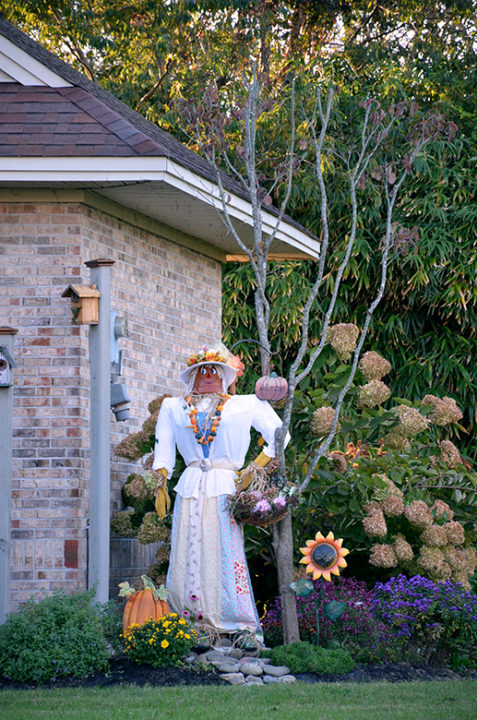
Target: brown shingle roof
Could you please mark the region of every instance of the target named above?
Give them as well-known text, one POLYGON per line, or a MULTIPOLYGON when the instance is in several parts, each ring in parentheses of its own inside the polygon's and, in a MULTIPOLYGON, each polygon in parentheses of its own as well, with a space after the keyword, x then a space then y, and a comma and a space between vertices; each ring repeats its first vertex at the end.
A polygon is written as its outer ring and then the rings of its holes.
MULTIPOLYGON (((42 113, 49 118, 56 113, 67 112, 66 121, 72 122, 71 107, 75 107, 75 113, 82 113, 80 122, 96 122, 103 126, 110 135, 107 142, 105 137, 102 152, 94 142, 90 144, 90 153, 97 156, 109 154, 108 141, 119 155, 143 155, 167 157, 198 174, 215 182, 215 174, 207 162, 180 142, 93 82, 54 55, 15 27, 0 14, 0 33, 22 50, 73 85, 69 87, 54 88, 26 87, 15 84, 17 92, 21 90, 23 99, 17 102, 10 98, 9 112, 1 118, 6 124, 15 123, 20 131, 19 124, 27 123, 26 114, 42 113), (69 108, 65 106, 66 101, 72 104, 69 108), (84 120, 84 116, 89 116, 89 120, 84 120)), ((224 175, 225 184, 234 192, 245 197, 243 188, 230 177, 224 175)), ((0 83, 1 101, 8 88, 13 83, 0 83)), ((48 143, 44 155, 52 154, 52 147, 57 148, 61 146, 48 143)), ((82 144, 74 145, 80 155, 84 155, 82 144)), ((19 146, 13 153, 24 154, 19 146)), ((74 156, 74 151, 70 150, 67 156, 74 156)), ((35 154, 41 154, 39 148, 35 154)))
POLYGON ((67 157, 90 156, 130 156, 145 155, 160 156, 165 154, 162 147, 115 112, 109 110, 100 100, 93 98, 83 89, 74 87, 50 88, 43 86, 25 87, 17 83, 0 83, 0 156, 63 156, 67 157))

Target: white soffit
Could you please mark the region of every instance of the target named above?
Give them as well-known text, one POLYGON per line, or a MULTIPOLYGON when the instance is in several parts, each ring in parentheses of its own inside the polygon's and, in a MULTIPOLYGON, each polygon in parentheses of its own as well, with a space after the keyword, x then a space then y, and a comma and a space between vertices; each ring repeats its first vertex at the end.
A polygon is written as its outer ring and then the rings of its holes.
MULTIPOLYGON (((218 185, 185 168, 165 157, 79 157, 75 158, 33 157, 0 157, 0 186, 26 186, 49 187, 57 183, 64 187, 90 187, 99 195, 172 227, 219 246, 227 253, 238 256, 243 253, 219 216, 222 207, 218 185)), ((318 258, 320 243, 298 226, 283 220, 280 225, 270 252, 278 256, 318 258)), ((228 213, 235 225, 240 236, 247 247, 253 247, 253 232, 250 202, 225 189, 228 213)), ((264 210, 263 215, 263 234, 268 235, 274 230, 277 220, 276 216, 264 210)))
POLYGON ((67 87, 72 85, 62 77, 48 68, 2 35, 0 35, 0 69, 1 74, 0 79, 1 82, 17 82, 26 86, 32 86, 67 87))

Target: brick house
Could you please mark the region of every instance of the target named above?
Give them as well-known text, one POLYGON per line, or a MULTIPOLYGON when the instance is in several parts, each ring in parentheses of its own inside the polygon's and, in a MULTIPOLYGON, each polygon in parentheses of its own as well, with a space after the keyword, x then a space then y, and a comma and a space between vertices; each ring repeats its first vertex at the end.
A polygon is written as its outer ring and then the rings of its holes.
MULTIPOLYGON (((12 492, 8 519, 2 521, 3 547, 9 547, 10 576, 0 579, 10 584, 6 609, 14 609, 30 596, 61 589, 84 588, 87 583, 87 524, 90 511, 90 394, 89 327, 73 324, 69 299, 61 296, 67 286, 90 284, 90 270, 84 263, 100 258, 111 259, 111 307, 128 318, 129 336, 120 341, 125 356, 121 379, 131 396, 130 420, 120 424, 110 417, 111 446, 139 428, 147 415, 147 405, 157 394, 179 392, 178 374, 189 351, 221 338, 221 263, 237 253, 213 204, 218 195, 214 175, 204 160, 66 64, 0 17, 0 326, 14 328, 15 385, 13 391, 12 456, 0 474, 2 488, 12 492)), ((317 241, 289 218, 281 226, 274 249, 276 257, 316 257, 317 241)), ((240 187, 231 178, 223 178, 230 197, 230 211, 245 242, 251 238, 250 206, 240 187)), ((120 506, 120 488, 132 466, 111 454, 111 510, 120 506)), ((265 215, 265 231, 274 225, 274 214, 265 215)))

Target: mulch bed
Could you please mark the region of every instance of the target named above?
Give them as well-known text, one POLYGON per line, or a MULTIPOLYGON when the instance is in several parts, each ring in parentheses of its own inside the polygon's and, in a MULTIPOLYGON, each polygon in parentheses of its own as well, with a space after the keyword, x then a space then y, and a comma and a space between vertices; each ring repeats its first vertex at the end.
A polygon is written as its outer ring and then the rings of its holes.
MULTIPOLYGON (((134 664, 124 656, 111 660, 109 672, 97 672, 84 679, 64 677, 42 686, 0 679, 0 689, 33 689, 37 687, 51 688, 56 687, 109 687, 123 684, 168 686, 185 685, 227 685, 228 683, 220 678, 218 673, 201 671, 188 667, 178 668, 172 667, 155 669, 148 666, 134 664)), ((445 667, 422 666, 418 667, 403 662, 384 665, 379 664, 369 665, 358 665, 348 674, 319 675, 312 673, 295 674, 297 680, 310 683, 321 682, 345 682, 362 683, 378 681, 399 682, 461 679, 465 677, 477 678, 477 671, 468 671, 458 672, 445 667)))

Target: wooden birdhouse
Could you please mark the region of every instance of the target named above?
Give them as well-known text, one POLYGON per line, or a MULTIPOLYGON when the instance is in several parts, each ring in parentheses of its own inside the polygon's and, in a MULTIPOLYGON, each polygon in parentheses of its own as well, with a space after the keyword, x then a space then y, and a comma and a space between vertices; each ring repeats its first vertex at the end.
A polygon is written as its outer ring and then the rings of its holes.
POLYGON ((74 324, 98 324, 99 320, 99 299, 101 295, 95 284, 90 285, 69 285, 67 289, 62 293, 62 297, 71 297, 72 320, 74 324))
POLYGON ((8 387, 13 385, 13 368, 15 367, 15 363, 12 358, 9 352, 5 346, 0 346, 0 387, 8 387))

